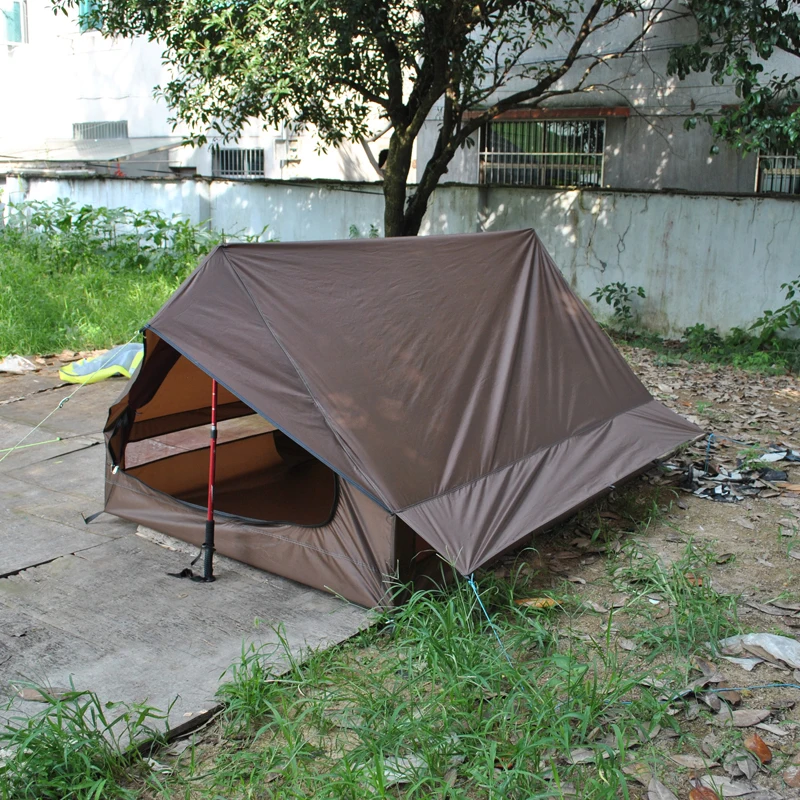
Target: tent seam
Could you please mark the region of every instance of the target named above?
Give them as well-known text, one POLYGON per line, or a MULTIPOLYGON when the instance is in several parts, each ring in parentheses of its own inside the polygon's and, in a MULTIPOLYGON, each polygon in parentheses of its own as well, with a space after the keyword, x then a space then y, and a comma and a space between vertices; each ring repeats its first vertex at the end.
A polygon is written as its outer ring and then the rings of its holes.
MULTIPOLYGON (((228 257, 227 253, 223 248, 223 254, 228 265, 240 283, 266 328, 284 354, 304 386, 308 394, 324 421, 328 429, 333 436, 352 467, 365 483, 371 487, 371 493, 378 494, 378 489, 371 482, 350 456, 339 435, 332 425, 326 413, 317 399, 307 380, 295 361, 288 352, 268 321, 264 316, 243 279, 228 257)), ((381 505, 386 506, 385 501, 381 501, 381 505)))
POLYGON ((652 402, 658 402, 651 395, 649 400, 631 407, 562 438, 554 442, 550 443, 479 476, 421 500, 399 509, 394 513, 399 514, 479 482, 506 470, 543 452, 558 446, 572 439, 586 434, 618 418, 652 402))

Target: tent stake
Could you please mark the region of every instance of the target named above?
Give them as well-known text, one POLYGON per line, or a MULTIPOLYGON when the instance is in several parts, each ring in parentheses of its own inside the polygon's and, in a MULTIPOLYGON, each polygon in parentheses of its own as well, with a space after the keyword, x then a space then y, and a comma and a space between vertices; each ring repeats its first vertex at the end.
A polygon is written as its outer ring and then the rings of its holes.
POLYGON ((215 539, 214 500, 215 471, 216 467, 217 419, 217 381, 212 378, 211 417, 209 459, 209 472, 207 514, 205 526, 205 539, 201 549, 203 557, 203 582, 212 582, 216 579, 213 574, 213 559, 215 539))

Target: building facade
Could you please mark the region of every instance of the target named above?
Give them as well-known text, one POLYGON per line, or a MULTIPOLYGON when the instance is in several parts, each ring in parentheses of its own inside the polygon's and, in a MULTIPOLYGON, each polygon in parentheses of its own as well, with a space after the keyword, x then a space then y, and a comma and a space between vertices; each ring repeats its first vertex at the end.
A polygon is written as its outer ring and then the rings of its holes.
MULTIPOLYGON (((202 147, 182 146, 185 128, 172 126, 165 103, 153 91, 170 77, 158 44, 141 39, 108 39, 86 25, 79 12, 55 15, 47 0, 0 0, 0 157, 0 171, 96 173, 129 177, 206 176, 232 180, 253 179, 379 181, 376 159, 386 139, 372 143, 370 157, 360 144, 322 151, 312 131, 285 126, 278 130, 252 125, 232 144, 213 139, 202 147)), ((623 190, 800 194, 800 161, 797 153, 768 153, 743 157, 724 143, 716 150, 707 125, 685 130, 685 120, 737 101, 731 86, 714 86, 707 75, 695 75, 682 82, 665 75, 669 49, 692 37, 691 22, 678 19, 660 25, 634 54, 603 67, 602 82, 590 93, 563 96, 541 108, 513 110, 483 127, 453 161, 443 181, 492 186, 567 187, 606 188, 623 190)), ((590 42, 591 57, 613 54, 636 32, 633 19, 590 42)), ((419 174, 434 146, 442 109, 434 109, 418 140, 411 175, 419 174)), ((559 88, 569 88, 585 65, 581 63, 559 83, 559 88)), ((540 56, 545 61, 559 56, 559 41, 540 56)), ((501 91, 512 92, 518 87, 513 82, 501 91)))

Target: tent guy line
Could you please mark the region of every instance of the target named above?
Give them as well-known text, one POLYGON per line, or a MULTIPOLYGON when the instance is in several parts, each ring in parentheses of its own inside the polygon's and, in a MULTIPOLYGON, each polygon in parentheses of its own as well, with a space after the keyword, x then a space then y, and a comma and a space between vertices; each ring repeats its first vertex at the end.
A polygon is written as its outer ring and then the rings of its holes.
MULTIPOLYGON (((63 408, 70 399, 74 397, 77 393, 85 384, 78 384, 74 390, 68 395, 61 399, 53 410, 46 415, 36 426, 32 427, 30 431, 21 438, 17 444, 9 448, 0 451, 4 453, 0 458, 0 463, 12 453, 19 449, 26 447, 35 446, 31 444, 27 445, 22 444, 54 415, 57 411, 63 408)), ((126 344, 130 344, 139 335, 140 331, 138 329, 126 344)), ((57 437, 56 439, 45 442, 33 443, 40 444, 51 443, 55 441, 61 441, 63 437, 57 437)), ((108 359, 113 358, 113 355, 108 359)), ((103 365, 108 362, 103 362, 103 365)))

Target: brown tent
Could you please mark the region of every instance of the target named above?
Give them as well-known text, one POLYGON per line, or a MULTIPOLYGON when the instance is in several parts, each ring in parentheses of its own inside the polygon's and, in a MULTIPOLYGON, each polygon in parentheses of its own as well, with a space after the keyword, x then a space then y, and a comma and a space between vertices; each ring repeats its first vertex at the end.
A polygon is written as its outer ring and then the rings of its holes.
POLYGON ((385 603, 392 576, 409 577, 424 551, 435 550, 466 575, 701 431, 653 399, 564 280, 534 231, 327 242, 224 245, 215 249, 146 326, 144 364, 110 412, 106 429, 110 457, 105 510, 199 545, 203 539, 207 474, 211 375, 220 385, 215 520, 218 552, 368 606, 385 603))

